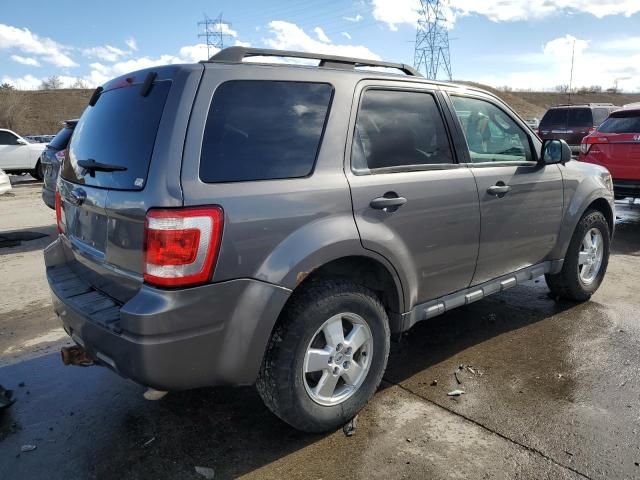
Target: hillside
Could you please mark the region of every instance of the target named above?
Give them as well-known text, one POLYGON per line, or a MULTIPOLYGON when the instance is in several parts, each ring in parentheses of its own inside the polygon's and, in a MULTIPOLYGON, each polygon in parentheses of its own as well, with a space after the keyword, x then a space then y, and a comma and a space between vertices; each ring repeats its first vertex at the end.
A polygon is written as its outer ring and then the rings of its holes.
POLYGON ((4 92, 0 93, 0 121, 0 128, 11 128, 21 135, 40 134, 55 134, 61 127, 61 122, 65 120, 79 117, 86 106, 93 90, 65 89, 58 90, 18 91, 4 92), (11 103, 14 113, 11 119, 7 119, 7 103, 11 103))
MULTIPOLYGON (((502 99, 518 112, 520 116, 526 119, 531 118, 541 118, 550 106, 569 103, 567 94, 552 92, 524 92, 518 91, 504 92, 491 87, 473 82, 459 82, 489 91, 502 99)), ((611 103, 618 106, 621 106, 629 103, 640 102, 640 94, 628 94, 624 93, 614 94, 605 93, 593 94, 571 94, 571 104, 588 103, 611 103)))
MULTIPOLYGON (((67 119, 78 117, 85 108, 93 90, 61 89, 60 90, 0 92, 0 128, 11 128, 22 135, 37 134, 55 134, 60 128, 61 122, 67 119), (11 102, 14 113, 12 120, 7 119, 7 102, 11 102)), ((500 97, 511 106, 524 118, 540 118, 550 106, 562 103, 567 103, 567 95, 553 92, 505 92, 483 85, 472 82, 460 82, 487 90, 500 97)), ((640 94, 603 94, 572 94, 572 103, 609 102, 618 105, 636 102, 640 102, 640 94)))

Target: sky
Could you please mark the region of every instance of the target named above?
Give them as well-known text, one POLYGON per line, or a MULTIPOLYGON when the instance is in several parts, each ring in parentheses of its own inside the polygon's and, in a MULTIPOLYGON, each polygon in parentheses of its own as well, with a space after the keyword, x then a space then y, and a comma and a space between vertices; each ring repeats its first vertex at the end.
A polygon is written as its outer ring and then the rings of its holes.
MULTIPOLYGON (((47 0, 30 0, 26 2, 15 2, 0 15, 0 82, 8 82, 21 89, 36 89, 47 76, 58 75, 66 87, 79 80, 89 87, 95 87, 114 77, 139 69, 161 64, 193 62, 207 58, 207 49, 197 23, 207 15, 215 20, 222 13, 225 46, 238 45, 329 53, 413 64, 417 21, 420 17, 418 0, 280 0, 166 1, 142 2, 114 0, 100 4, 71 0, 58 0, 53 8, 47 0)), ((515 89, 549 90, 560 84, 569 84, 572 52, 574 56, 573 87, 599 85, 606 89, 615 85, 627 92, 640 92, 640 0, 449 0, 449 6, 443 13, 449 35, 453 78, 515 89)))

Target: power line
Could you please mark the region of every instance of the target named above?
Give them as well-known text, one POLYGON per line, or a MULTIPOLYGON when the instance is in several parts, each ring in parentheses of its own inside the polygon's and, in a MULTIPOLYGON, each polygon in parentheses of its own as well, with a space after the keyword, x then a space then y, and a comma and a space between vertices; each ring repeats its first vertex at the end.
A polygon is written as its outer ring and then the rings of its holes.
POLYGON ((421 5, 418 22, 414 54, 414 67, 425 72, 427 78, 436 80, 439 74, 444 74, 448 80, 452 80, 448 30, 446 24, 446 14, 448 10, 448 0, 420 0, 421 5))
POLYGON ((198 26, 202 33, 198 33, 198 38, 205 38, 207 49, 207 58, 211 58, 211 49, 215 49, 220 50, 224 48, 224 42, 225 38, 233 38, 234 36, 229 31, 232 24, 228 22, 224 22, 222 13, 220 13, 217 19, 211 19, 205 14, 203 14, 204 20, 198 22, 198 26))

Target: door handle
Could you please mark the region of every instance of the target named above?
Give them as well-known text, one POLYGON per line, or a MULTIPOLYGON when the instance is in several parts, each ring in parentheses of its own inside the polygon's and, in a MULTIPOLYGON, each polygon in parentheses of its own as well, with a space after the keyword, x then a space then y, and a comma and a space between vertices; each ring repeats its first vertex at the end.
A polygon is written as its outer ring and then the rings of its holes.
POLYGON ((373 199, 370 203, 370 207, 374 209, 387 211, 388 212, 392 212, 396 210, 407 202, 406 198, 398 196, 395 192, 387 192, 384 196, 373 199))
POLYGON ((507 185, 506 186, 503 182, 499 182, 495 185, 491 186, 487 189, 487 193, 500 197, 502 197, 508 193, 511 189, 511 187, 507 185))

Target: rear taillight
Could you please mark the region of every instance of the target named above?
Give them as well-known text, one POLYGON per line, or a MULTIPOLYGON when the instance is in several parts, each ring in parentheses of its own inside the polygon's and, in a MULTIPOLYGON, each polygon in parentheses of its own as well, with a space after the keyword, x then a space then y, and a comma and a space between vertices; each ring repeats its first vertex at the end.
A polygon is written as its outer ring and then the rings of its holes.
POLYGON ((595 135, 596 136, 588 136, 584 137, 581 143, 580 148, 580 152, 586 155, 590 150, 593 145, 598 144, 605 144, 610 142, 607 137, 595 135))
POLYGON ((222 236, 224 214, 220 206, 177 209, 154 209, 147 212, 145 227, 145 253, 144 280, 148 283, 155 285, 169 287, 195 285, 207 282, 211 277, 215 265, 222 236))
POLYGON ((55 195, 55 208, 57 227, 58 233, 60 234, 64 233, 64 213, 62 207, 62 202, 60 192, 56 190, 55 195))
POLYGON ((66 148, 55 153, 55 158, 61 163, 62 163, 65 157, 66 152, 66 148))

